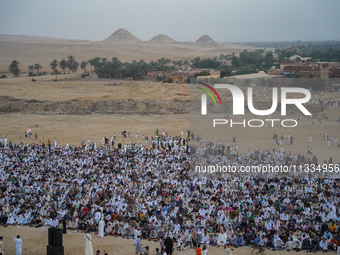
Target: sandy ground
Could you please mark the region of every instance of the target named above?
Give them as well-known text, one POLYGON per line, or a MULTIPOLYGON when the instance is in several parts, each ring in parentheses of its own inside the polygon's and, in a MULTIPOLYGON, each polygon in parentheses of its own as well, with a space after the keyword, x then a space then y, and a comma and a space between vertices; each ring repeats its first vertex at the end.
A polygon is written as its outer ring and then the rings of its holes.
POLYGON ((193 59, 197 57, 205 58, 218 56, 221 54, 231 54, 234 52, 238 54, 245 49, 254 49, 254 47, 237 44, 224 44, 186 43, 175 43, 165 44, 145 42, 141 43, 123 44, 113 44, 98 42, 81 42, 77 41, 69 42, 12 42, 0 41, 0 71, 8 71, 8 67, 14 58, 20 62, 20 68, 22 72, 28 72, 28 66, 39 62, 42 67, 42 71, 51 71, 50 64, 53 59, 57 59, 59 61, 64 58, 66 59, 69 55, 73 55, 78 62, 85 61, 97 57, 111 59, 116 56, 123 62, 135 60, 155 61, 163 57, 173 60, 188 59, 193 59))
MULTIPOLYGON (((18 226, 13 226, 15 227, 0 228, 1 233, 4 237, 4 243, 6 250, 5 254, 10 255, 15 254, 15 243, 13 240, 16 235, 20 234, 23 244, 23 255, 46 255, 46 246, 48 243, 48 232, 46 228, 34 228, 18 226)), ((126 239, 118 237, 107 236, 99 239, 95 233, 91 233, 93 242, 92 242, 94 253, 99 249, 102 255, 106 252, 110 255, 128 255, 135 254, 135 246, 133 246, 133 239, 126 239)), ((77 255, 84 254, 85 248, 84 233, 77 232, 77 233, 71 230, 65 235, 63 235, 63 242, 65 255, 77 255)), ((150 246, 150 255, 155 255, 156 253, 155 249, 160 247, 158 242, 144 240, 142 243, 143 251, 145 246, 150 246)), ((225 255, 227 251, 220 247, 209 247, 208 250, 209 254, 216 255, 225 255)), ((252 248, 242 248, 234 249, 233 254, 236 255, 252 255, 252 248)), ((289 255, 296 254, 295 252, 279 251, 274 251, 267 249, 263 255, 289 255)), ((190 251, 189 247, 187 246, 185 251, 176 251, 172 254, 192 255, 196 254, 195 251, 190 251)), ((307 254, 304 250, 298 254, 307 254)), ((334 252, 329 252, 329 254, 337 254, 334 252)), ((256 255, 256 250, 253 254, 256 255)))
POLYGON ((48 142, 49 137, 52 141, 55 136, 59 144, 65 144, 80 145, 82 139, 90 138, 91 142, 95 142, 100 145, 102 136, 109 137, 115 133, 117 136, 117 142, 122 141, 122 137, 121 133, 124 129, 128 132, 139 132, 141 138, 137 139, 128 138, 124 139, 125 143, 133 141, 143 142, 142 134, 146 134, 150 137, 154 135, 157 127, 161 131, 163 127, 167 130, 169 135, 180 135, 181 130, 185 131, 189 129, 189 115, 121 115, 95 114, 79 116, 80 115, 61 115, 7 114, 5 115, 0 115, 0 136, 4 136, 8 135, 8 139, 15 143, 19 143, 21 137, 24 143, 32 143, 38 141, 48 142), (38 134, 38 140, 24 138, 24 133, 27 127, 33 130, 31 131, 38 134))
MULTIPOLYGON (((183 129, 185 135, 190 126, 190 119, 189 115, 142 115, 96 114, 78 116, 80 115, 57 115, 15 114, 2 114, 0 117, 0 136, 8 135, 8 139, 15 143, 19 143, 21 137, 24 143, 30 143, 38 141, 42 141, 46 143, 49 139, 57 138, 58 144, 69 144, 80 145, 82 139, 90 138, 91 142, 96 142, 99 146, 102 136, 110 137, 114 132, 117 136, 117 142, 123 142, 121 133, 124 129, 128 132, 133 132, 138 131, 140 135, 140 139, 132 138, 128 138, 124 139, 125 144, 134 141, 141 142, 145 144, 142 138, 142 134, 153 136, 157 127, 161 131, 163 127, 167 130, 169 135, 179 135, 183 129), (29 127, 33 133, 38 133, 38 140, 24 138, 24 133, 29 127)), ((325 131, 331 136, 340 137, 340 122, 324 121, 320 124, 311 125, 311 119, 302 119, 296 128, 278 128, 278 126, 271 128, 269 124, 267 129, 263 128, 231 128, 227 125, 219 125, 212 131, 210 136, 204 136, 203 141, 205 142, 221 136, 224 144, 228 139, 230 143, 235 134, 240 153, 244 153, 249 149, 271 150, 274 148, 279 150, 280 146, 276 145, 272 137, 276 129, 279 136, 284 132, 289 133, 294 137, 294 145, 286 145, 284 139, 283 146, 287 153, 291 152, 295 154, 300 153, 306 155, 308 145, 313 149, 313 153, 321 160, 328 159, 332 156, 334 162, 340 162, 340 150, 333 143, 329 149, 326 142, 322 139, 325 131), (311 144, 308 139, 309 135, 313 136, 311 144)), ((212 120, 209 120, 202 130, 212 126, 212 120)), ((195 134, 202 134, 200 128, 197 124, 195 134)), ((242 121, 238 118, 233 119, 237 121, 242 121)), ((194 118, 191 123, 195 123, 194 118)), ((246 120, 251 119, 247 116, 246 120)))
POLYGON ((61 101, 65 101, 73 99, 82 100, 90 100, 94 101, 109 100, 171 100, 175 99, 180 100, 190 100, 189 84, 165 83, 164 84, 147 81, 133 81, 97 79, 78 79, 68 80, 64 78, 70 79, 70 76, 65 75, 57 82, 50 81, 50 78, 41 81, 33 82, 26 78, 20 78, 0 79, 0 96, 11 96, 17 98, 21 98, 38 100, 61 101))

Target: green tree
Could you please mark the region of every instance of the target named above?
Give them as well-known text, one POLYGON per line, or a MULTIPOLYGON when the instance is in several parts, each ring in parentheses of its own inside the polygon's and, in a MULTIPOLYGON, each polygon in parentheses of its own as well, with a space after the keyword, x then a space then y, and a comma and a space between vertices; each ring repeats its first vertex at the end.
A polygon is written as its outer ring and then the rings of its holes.
POLYGON ((100 57, 96 57, 96 58, 91 59, 88 61, 90 65, 91 72, 92 74, 92 66, 95 70, 97 66, 98 67, 101 60, 101 59, 100 57))
POLYGON ((88 63, 87 61, 82 61, 80 65, 81 69, 83 69, 84 73, 86 71, 86 67, 88 63))
POLYGON ((232 63, 231 61, 232 65, 233 66, 236 68, 239 68, 241 64, 240 65, 240 61, 238 57, 234 56, 232 59, 232 63))
POLYGON ((169 69, 168 64, 172 63, 171 62, 171 60, 167 58, 163 58, 165 57, 162 58, 157 60, 158 63, 161 67, 162 71, 167 71, 169 69))
POLYGON ((19 76, 20 72, 19 65, 20 65, 19 61, 15 60, 13 60, 9 67, 9 71, 14 75, 12 76, 17 76, 15 77, 19 76))
POLYGON ((37 70, 38 76, 40 74, 39 71, 42 67, 39 63, 37 63, 34 65, 34 69, 37 70))
POLYGON ((183 60, 179 60, 177 63, 180 70, 182 70, 183 62, 183 60))
POLYGON ((33 75, 34 65, 30 65, 29 67, 28 65, 29 75, 31 75, 32 82, 33 80, 33 75))
POLYGON ((178 68, 178 61, 172 61, 172 63, 175 70, 177 66, 178 68))
POLYGON ((266 53, 265 58, 264 60, 266 64, 273 64, 274 62, 274 56, 272 51, 270 51, 266 53))
POLYGON ((186 70, 188 70, 189 62, 190 61, 186 60, 183 62, 183 66, 184 65, 186 70))
POLYGON ((79 67, 79 63, 80 62, 74 61, 71 66, 71 67, 73 73, 77 73, 77 71, 79 67))
POLYGON ((195 78, 199 76, 206 76, 210 75, 207 71, 203 71, 195 74, 194 75, 195 78))
POLYGON ((228 76, 232 76, 233 74, 233 67, 231 66, 222 65, 219 67, 220 71, 220 78, 222 78, 228 76))
MULTIPOLYGON (((66 61, 67 65, 67 66, 70 72, 74 73, 75 71, 76 64, 75 64, 76 62, 74 56, 70 55, 68 58, 67 63, 66 61)), ((79 67, 79 62, 78 65, 79 67)))
POLYGON ((59 67, 63 70, 63 74, 65 74, 65 70, 67 67, 67 63, 65 59, 62 59, 59 64, 59 67))
POLYGON ((58 72, 57 68, 59 64, 59 63, 55 58, 50 64, 52 71, 55 72, 56 76, 56 80, 54 81, 57 81, 57 76, 58 72))

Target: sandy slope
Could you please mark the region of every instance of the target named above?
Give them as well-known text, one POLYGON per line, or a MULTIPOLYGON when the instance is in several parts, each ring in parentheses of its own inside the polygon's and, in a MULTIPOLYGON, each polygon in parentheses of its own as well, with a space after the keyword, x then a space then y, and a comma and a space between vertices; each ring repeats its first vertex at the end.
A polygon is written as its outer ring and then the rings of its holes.
MULTIPOLYGON (((48 243, 48 232, 46 228, 33 228, 27 227, 15 226, 4 228, 0 227, 1 233, 4 237, 4 242, 6 250, 5 254, 10 255, 15 254, 15 244, 13 239, 16 235, 20 234, 24 245, 22 255, 46 255, 46 246, 48 243)), ((128 255, 135 254, 135 246, 133 246, 133 239, 126 239, 119 237, 108 236, 103 238, 98 238, 95 233, 91 233, 94 253, 99 249, 102 255, 106 252, 110 255, 128 255)), ((70 231, 65 235, 63 235, 63 240, 65 255, 77 255, 84 254, 85 248, 84 233, 70 231)), ((141 247, 150 246, 150 255, 156 255, 155 249, 160 247, 158 242, 144 240, 141 247)), ((216 255, 225 255, 227 251, 220 247, 209 247, 208 250, 209 254, 216 255)), ((236 255, 248 255, 252 254, 252 248, 243 248, 234 249, 233 254, 236 255)), ((274 251, 267 249, 264 255, 289 255, 296 254, 295 252, 279 251, 274 251)), ((187 246, 185 251, 175 251, 173 255, 192 255, 196 254, 195 251, 190 251, 187 246)), ((302 250, 299 254, 303 255, 308 254, 302 250)), ((329 254, 337 254, 334 252, 329 252, 329 254)), ((255 250, 254 255, 257 254, 255 250)))

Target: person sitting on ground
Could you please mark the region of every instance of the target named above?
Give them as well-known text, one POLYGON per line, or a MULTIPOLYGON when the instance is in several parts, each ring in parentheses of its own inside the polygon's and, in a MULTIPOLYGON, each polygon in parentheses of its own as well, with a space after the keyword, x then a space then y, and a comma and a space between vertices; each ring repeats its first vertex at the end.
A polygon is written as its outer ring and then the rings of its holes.
POLYGON ((304 238, 302 242, 302 250, 306 250, 309 251, 310 249, 311 244, 309 238, 304 238))
POLYGON ((293 243, 293 241, 291 241, 291 237, 288 237, 288 240, 285 245, 285 249, 288 251, 290 251, 294 248, 293 243))
POLYGON ((319 243, 320 248, 325 252, 329 251, 328 250, 328 244, 326 238, 322 238, 322 239, 319 243))
POLYGON ((239 235, 235 240, 235 244, 234 242, 235 248, 239 247, 243 245, 244 241, 241 235, 239 233, 239 235))

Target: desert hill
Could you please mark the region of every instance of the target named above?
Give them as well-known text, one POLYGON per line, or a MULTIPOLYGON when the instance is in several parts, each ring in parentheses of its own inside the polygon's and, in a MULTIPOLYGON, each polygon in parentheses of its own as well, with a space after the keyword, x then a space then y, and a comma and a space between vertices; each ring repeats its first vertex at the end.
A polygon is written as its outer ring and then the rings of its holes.
POLYGON ((204 35, 200 37, 196 42, 201 43, 216 43, 211 37, 207 35, 204 35))
POLYGON ((141 40, 128 31, 122 28, 120 28, 113 33, 107 38, 104 40, 103 41, 103 42, 108 43, 133 43, 142 42, 141 40))
POLYGON ((87 40, 72 39, 60 38, 45 36, 36 36, 20 35, 16 35, 0 34, 0 42, 16 42, 35 43, 46 43, 50 42, 65 43, 72 43, 91 42, 87 40))
POLYGON ((97 57, 112 59, 112 57, 117 57, 122 61, 130 62, 134 60, 155 61, 163 57, 173 60, 187 59, 189 60, 196 57, 207 58, 218 56, 221 54, 230 54, 234 52, 238 54, 244 50, 253 50, 257 48, 238 44, 211 43, 215 41, 208 36, 204 36, 197 40, 200 43, 194 42, 177 42, 165 34, 160 34, 156 36, 149 41, 142 41, 127 30, 120 28, 103 41, 95 41, 75 40, 47 37, 16 35, 0 35, 0 72, 8 72, 8 67, 13 60, 18 60, 20 63, 20 69, 22 73, 27 73, 29 65, 39 63, 42 67, 41 71, 51 71, 50 64, 53 59, 61 60, 72 54, 78 62, 85 61, 97 57))
POLYGON ((160 34, 152 38, 149 42, 156 43, 169 43, 176 42, 175 40, 164 34, 160 34))

